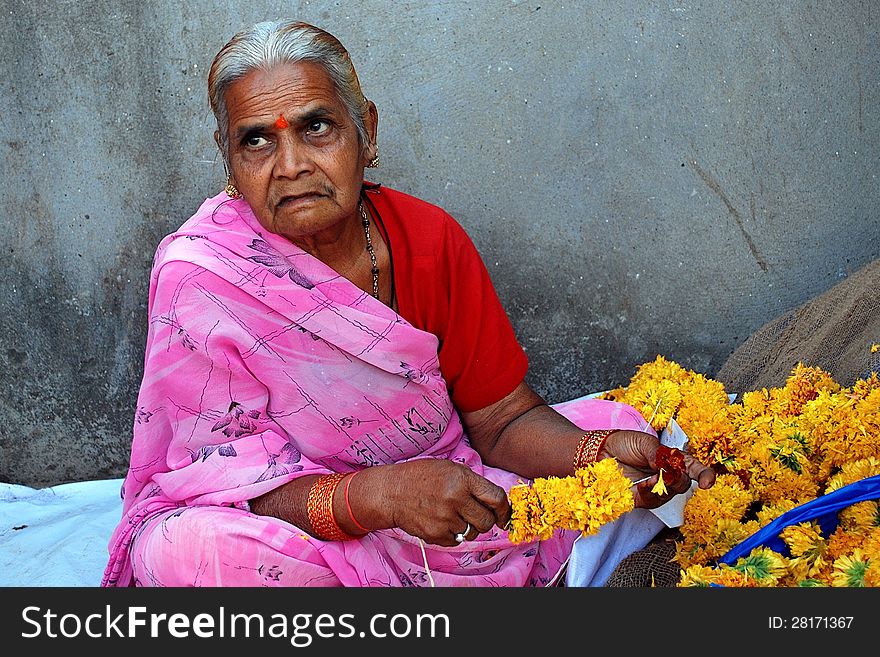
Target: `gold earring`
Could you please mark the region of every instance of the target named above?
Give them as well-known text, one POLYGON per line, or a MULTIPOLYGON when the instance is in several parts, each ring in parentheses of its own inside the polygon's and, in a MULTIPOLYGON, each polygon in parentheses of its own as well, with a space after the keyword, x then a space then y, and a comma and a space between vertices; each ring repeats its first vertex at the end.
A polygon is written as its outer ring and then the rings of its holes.
POLYGON ((231 181, 231 179, 229 179, 225 188, 226 194, 232 199, 237 199, 243 197, 239 191, 235 185, 231 181))
POLYGON ((373 159, 369 162, 368 167, 371 168, 376 168, 379 166, 380 162, 378 150, 378 146, 376 146, 376 154, 373 159))
POLYGON ((224 172, 227 177, 227 183, 224 190, 228 197, 232 199, 237 199, 243 197, 237 188, 233 183, 231 175, 230 175, 228 166, 224 158, 223 164, 224 166, 224 172))

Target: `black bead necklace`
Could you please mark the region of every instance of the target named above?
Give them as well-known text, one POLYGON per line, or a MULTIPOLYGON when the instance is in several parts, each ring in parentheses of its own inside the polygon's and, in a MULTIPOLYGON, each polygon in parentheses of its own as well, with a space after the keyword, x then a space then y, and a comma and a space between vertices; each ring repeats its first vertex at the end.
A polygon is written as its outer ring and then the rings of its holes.
POLYGON ((372 295, 379 300, 379 269, 377 264, 377 260, 371 239, 370 228, 370 222, 362 201, 359 205, 366 242, 366 247, 370 256, 371 264, 372 282, 373 290, 372 295))

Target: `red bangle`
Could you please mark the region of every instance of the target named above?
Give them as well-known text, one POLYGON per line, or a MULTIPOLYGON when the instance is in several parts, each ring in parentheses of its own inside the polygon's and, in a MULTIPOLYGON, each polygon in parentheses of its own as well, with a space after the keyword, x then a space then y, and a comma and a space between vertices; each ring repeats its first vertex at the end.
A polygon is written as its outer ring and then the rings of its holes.
POLYGON ((606 429, 604 430, 595 430, 587 431, 583 436, 577 447, 573 461, 574 469, 577 470, 597 461, 599 453, 608 436, 617 429, 606 429))
POLYGON ((349 498, 349 487, 351 482, 359 471, 357 471, 348 476, 344 489, 344 497, 348 513, 351 520, 354 525, 365 533, 369 533, 370 531, 358 522, 353 513, 349 498))
POLYGON ((346 474, 342 473, 336 473, 328 475, 324 475, 318 478, 309 491, 307 506, 308 517, 315 535, 322 540, 351 540, 357 538, 344 532, 339 526, 335 519, 333 512, 333 497, 337 487, 346 474))

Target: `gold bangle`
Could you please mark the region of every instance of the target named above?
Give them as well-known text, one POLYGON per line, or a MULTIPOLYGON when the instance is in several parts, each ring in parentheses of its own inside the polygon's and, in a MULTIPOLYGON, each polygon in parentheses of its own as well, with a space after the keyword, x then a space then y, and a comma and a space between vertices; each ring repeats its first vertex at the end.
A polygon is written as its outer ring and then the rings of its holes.
POLYGON ((617 429, 606 429, 604 430, 595 430, 587 431, 583 436, 577 447, 573 462, 574 469, 575 471, 597 461, 599 453, 607 437, 617 429))
POLYGON ((346 473, 334 473, 320 476, 309 490, 307 506, 308 517, 315 535, 322 540, 352 540, 358 537, 347 534, 340 528, 333 513, 333 499, 336 488, 345 477, 346 473))

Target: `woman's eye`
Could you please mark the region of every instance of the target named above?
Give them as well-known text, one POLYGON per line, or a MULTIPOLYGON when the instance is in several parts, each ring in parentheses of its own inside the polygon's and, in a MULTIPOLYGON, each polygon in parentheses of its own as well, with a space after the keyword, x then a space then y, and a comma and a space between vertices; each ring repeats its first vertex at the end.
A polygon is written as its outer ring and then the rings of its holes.
POLYGON ((320 135, 326 132, 330 127, 328 123, 320 120, 316 120, 308 124, 307 129, 308 133, 314 135, 320 135))
POLYGON ((264 137, 260 136, 250 136, 245 139, 246 146, 253 148, 257 148, 262 146, 268 143, 264 137))

